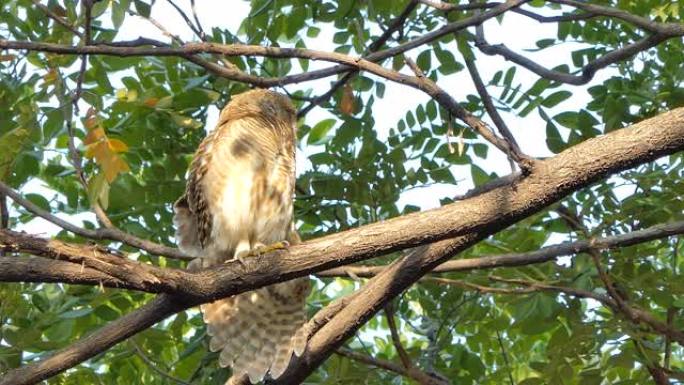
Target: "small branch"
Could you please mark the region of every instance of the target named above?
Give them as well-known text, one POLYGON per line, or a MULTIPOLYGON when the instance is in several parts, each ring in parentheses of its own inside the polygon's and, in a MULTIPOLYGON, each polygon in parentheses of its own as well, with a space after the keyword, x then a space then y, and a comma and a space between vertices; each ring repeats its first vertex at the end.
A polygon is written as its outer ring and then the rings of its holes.
POLYGON ((486 140, 503 152, 519 164, 522 170, 526 173, 530 171, 534 164, 535 160, 523 154, 509 142, 496 136, 491 128, 483 121, 472 114, 455 101, 447 92, 442 89, 433 81, 424 75, 421 69, 409 58, 405 58, 405 62, 413 71, 416 77, 412 79, 411 85, 425 92, 433 98, 453 115, 461 120, 486 140))
POLYGON ((594 18, 598 16, 597 14, 589 12, 583 13, 570 14, 566 14, 555 16, 546 16, 540 15, 536 13, 518 8, 512 11, 535 20, 541 23, 554 23, 586 20, 594 18))
MULTIPOLYGON (((9 228, 9 212, 7 204, 7 197, 4 193, 0 192, 0 230, 7 229, 9 228)), ((4 250, 0 250, 0 257, 4 257, 5 253, 4 250)))
POLYGON ((185 260, 190 260, 194 259, 177 249, 139 238, 115 228, 101 228, 96 230, 92 230, 79 227, 46 211, 24 198, 20 194, 0 181, 0 193, 4 194, 9 197, 16 203, 35 215, 44 219, 70 232, 83 237, 95 240, 108 240, 121 242, 128 245, 148 252, 154 255, 159 255, 171 258, 185 260))
POLYGON ((551 2, 575 7, 590 13, 610 17, 617 18, 635 25, 654 34, 659 34, 671 36, 679 36, 684 35, 684 24, 678 23, 660 23, 641 17, 620 9, 597 5, 592 4, 575 0, 548 0, 551 2))
MULTIPOLYGON (((177 12, 183 19, 194 34, 198 36, 200 40, 204 40, 203 35, 204 37, 204 32, 203 32, 195 14, 195 17, 198 27, 193 24, 185 12, 172 0, 166 0, 177 12)), ((194 0, 193 0, 192 5, 193 15, 195 9, 194 4, 194 0)))
POLYGON ((414 380, 421 384, 438 385, 445 385, 449 383, 444 381, 437 375, 434 377, 429 374, 419 371, 412 370, 390 361, 376 358, 345 348, 339 348, 334 353, 338 355, 358 362, 367 365, 376 367, 414 380), (418 372, 420 375, 416 376, 418 372), (424 377, 420 377, 421 374, 424 377))
MULTIPOLYGON (((499 5, 486 12, 450 23, 436 30, 397 46, 370 54, 364 59, 355 58, 342 54, 304 49, 252 46, 239 44, 225 45, 210 43, 193 43, 178 47, 117 47, 117 42, 82 47, 25 41, 10 41, 0 38, 0 49, 15 49, 66 54, 88 54, 122 56, 172 56, 183 57, 203 67, 220 76, 262 87, 280 86, 312 80, 334 75, 352 70, 369 70, 368 63, 378 62, 431 42, 441 37, 479 24, 504 13, 531 0, 508 0, 504 3, 499 5), (341 64, 319 70, 276 78, 262 78, 241 73, 241 72, 215 65, 210 67, 197 58, 187 57, 201 53, 211 53, 229 56, 261 56, 279 58, 299 58, 330 61, 341 64)), ((385 78, 387 69, 378 73, 370 71, 385 78)), ((379 65, 376 70, 383 69, 379 65)))
POLYGON ((398 355, 403 366, 407 369, 413 368, 414 366, 408 354, 402 345, 395 320, 394 310, 393 306, 390 302, 385 308, 385 313, 392 340, 398 355))
POLYGON ((444 12, 463 11, 481 9, 489 9, 495 7, 501 3, 481 3, 459 4, 452 4, 437 0, 415 0, 420 3, 444 12))
MULTIPOLYGON (((524 158, 517 142, 503 119, 494 105, 491 97, 487 91, 486 87, 479 74, 474 59, 465 57, 465 63, 479 95, 487 112, 497 128, 499 132, 505 139, 508 143, 511 150, 519 158, 524 158)), ((514 160, 509 156, 509 161, 514 162, 514 160)))
MULTIPOLYGON (((400 15, 395 19, 392 22, 379 38, 370 44, 366 52, 367 53, 377 52, 391 37, 393 33, 401 29, 409 16, 417 6, 417 2, 412 0, 407 5, 400 15)), ((313 108, 320 105, 329 99, 338 90, 342 87, 358 73, 358 71, 350 71, 341 78, 336 81, 326 93, 315 98, 305 107, 298 111, 297 116, 299 118, 303 117, 313 108)))
POLYGON ((206 40, 206 34, 204 31, 196 11, 195 0, 190 0, 191 6, 191 10, 193 15, 194 21, 195 19, 197 30, 198 28, 199 33, 198 35, 201 40, 206 40))
MULTIPOLYGON (((92 17, 91 13, 93 4, 93 0, 84 0, 81 2, 84 16, 84 32, 81 36, 81 46, 87 46, 91 44, 91 29, 92 17)), ((72 102, 77 115, 78 115, 78 102, 81 96, 83 83, 85 75, 88 56, 87 54, 83 54, 81 58, 81 65, 76 84, 76 89, 73 96, 72 102)))
MULTIPOLYGON (((603 267, 601 263, 601 257, 596 248, 590 247, 587 251, 591 257, 597 271, 597 273, 607 292, 614 302, 621 313, 634 323, 638 324, 639 320, 634 311, 626 302, 624 298, 617 292, 615 284, 603 267)), ((556 210, 559 214, 566 222, 573 229, 589 239, 590 245, 594 243, 593 236, 589 230, 584 224, 582 220, 569 210, 562 205, 556 210)))
POLYGON ((374 358, 364 354, 356 352, 350 349, 342 348, 338 348, 334 353, 338 355, 361 363, 367 365, 373 366, 391 372, 396 373, 400 375, 408 377, 407 369, 402 366, 390 361, 374 358))
MULTIPOLYGON (((486 41, 482 33, 478 33, 476 37, 476 46, 482 53, 489 55, 499 55, 525 68, 543 78, 563 83, 574 85, 583 85, 589 83, 598 71, 620 61, 628 59, 640 52, 647 50, 656 46, 662 42, 672 37, 671 34, 658 33, 650 35, 640 40, 617 49, 613 49, 608 53, 584 66, 581 70, 581 75, 575 75, 548 69, 528 58, 511 50, 503 44, 491 45, 486 41)), ((681 29, 681 34, 676 36, 684 36, 684 29, 681 29)))
MULTIPOLYGON (((666 224, 656 225, 649 228, 615 236, 594 239, 593 243, 585 240, 565 243, 544 247, 534 252, 497 255, 448 261, 436 267, 432 272, 439 273, 466 271, 478 266, 477 268, 489 268, 485 266, 520 266, 551 261, 561 256, 567 256, 585 252, 591 248, 606 249, 629 246, 671 236, 684 234, 684 221, 679 221, 666 224)), ((347 277, 351 274, 358 277, 368 278, 378 274, 388 266, 366 266, 352 265, 331 269, 318 273, 318 277, 347 277)))
POLYGON ((134 349, 137 355, 148 367, 161 376, 167 379, 182 385, 191 385, 191 383, 185 381, 172 375, 161 369, 157 365, 141 348, 133 339, 129 340, 131 345, 134 349))
MULTIPOLYGON (((489 279, 498 282, 520 285, 532 288, 539 290, 560 292, 582 298, 590 298, 596 300, 617 313, 621 313, 619 306, 611 297, 579 289, 550 285, 538 282, 529 281, 514 279, 506 279, 495 276, 490 276, 489 279)), ((650 313, 636 308, 632 308, 633 317, 628 319, 636 325, 643 323, 650 327, 653 332, 667 336, 678 342, 682 346, 684 346, 684 331, 677 330, 673 328, 652 316, 650 313)))
MULTIPOLYGON (((437 0, 416 0, 419 2, 426 5, 446 13, 457 11, 480 10, 492 8, 500 4, 495 2, 489 3, 479 3, 461 4, 463 5, 447 3, 437 0)), ((589 19, 598 16, 592 13, 574 14, 555 16, 543 16, 530 11, 525 10, 518 8, 516 8, 511 11, 528 17, 542 23, 554 23, 566 21, 573 21, 589 19)))
MULTIPOLYGON (((182 39, 172 33, 167 29, 159 22, 155 19, 150 16, 144 16, 133 11, 129 10, 129 15, 137 16, 148 21, 155 27, 164 35, 168 37, 173 41, 182 46, 184 43, 182 39)), ((170 0, 166 0, 170 3, 175 6, 175 4, 170 0)))
MULTIPOLYGON (((663 361, 663 366, 666 370, 670 370, 670 362, 672 350, 671 342, 671 338, 667 335, 665 343, 665 349, 663 361)), ((678 308, 670 307, 667 312, 667 317, 666 321, 668 325, 672 328, 674 319, 678 308)))
POLYGON ((497 339, 500 347, 505 366, 507 370, 510 385, 515 385, 515 381, 514 381, 509 361, 508 355, 506 351, 504 346, 502 337, 498 329, 497 328, 496 333, 497 339))

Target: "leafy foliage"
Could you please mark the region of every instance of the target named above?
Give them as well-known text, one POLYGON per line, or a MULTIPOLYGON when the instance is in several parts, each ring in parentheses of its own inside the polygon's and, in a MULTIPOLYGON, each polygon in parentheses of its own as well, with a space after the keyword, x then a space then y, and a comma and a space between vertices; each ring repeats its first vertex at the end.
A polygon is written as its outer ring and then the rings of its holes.
MULTIPOLYGON (((207 73, 204 68, 178 57, 88 57, 77 112, 71 103, 80 74, 79 56, 34 52, 0 54, 0 180, 25 193, 36 205, 96 228, 91 209, 97 201, 117 227, 138 237, 173 246, 172 203, 183 191, 188 163, 205 132, 202 128, 212 112, 248 86, 207 73), (88 188, 80 184, 69 149, 69 130, 73 131, 88 188)), ((626 320, 598 302, 556 292, 537 291, 525 294, 490 294, 425 279, 395 301, 402 342, 417 367, 446 377, 454 384, 644 384, 652 381, 647 368, 663 361, 668 348, 672 370, 684 368, 683 348, 626 320)), ((298 228, 306 239, 419 210, 418 203, 404 200, 408 191, 424 189, 426 195, 441 194, 430 186, 465 187, 482 184, 500 175, 492 171, 494 147, 455 121, 432 99, 414 104, 393 127, 378 127, 378 100, 389 98, 387 80, 360 73, 323 103, 321 113, 301 120, 299 149, 308 158, 297 179, 296 215, 298 228)), ((522 68, 510 64, 485 80, 497 107, 515 122, 532 115, 545 125, 545 142, 550 153, 558 153, 577 143, 684 104, 684 48, 682 39, 671 39, 629 60, 613 65, 606 79, 589 84, 587 105, 572 104, 574 88, 546 78, 527 84, 522 68)), ((39 359, 147 302, 152 296, 128 291, 56 284, 0 284, 0 372, 39 359)), ((347 0, 312 2, 300 0, 251 0, 249 14, 236 31, 215 27, 206 33, 209 42, 316 48, 320 33, 332 35, 331 51, 359 56, 406 7, 409 1, 347 0)), ((48 380, 49 384, 116 383, 173 384, 171 377, 193 384, 223 384, 230 371, 218 368, 216 354, 208 352, 204 326, 197 310, 180 313, 68 372, 48 380)), ((564 200, 562 205, 589 223, 593 237, 620 234, 684 218, 684 156, 679 154, 605 180, 564 200)), ((683 243, 676 237, 604 252, 603 265, 630 302, 664 321, 673 313, 673 328, 684 329, 683 243)), ((573 74, 593 60, 643 36, 633 25, 611 17, 558 22, 556 36, 540 36, 533 51, 569 46, 570 58, 554 70, 573 74)), ((531 251, 558 241, 576 239, 579 235, 554 211, 557 206, 513 226, 470 249, 460 257, 531 251)), ((0 38, 77 45, 81 39, 28 0, 0 1, 0 38)), ((474 36, 467 30, 420 47, 410 54, 427 77, 441 84, 464 78, 465 59, 475 55, 474 36)), ((501 278, 539 281, 605 294, 605 288, 589 255, 580 255, 557 262, 494 271, 501 278)), ((114 42, 135 13, 147 18, 158 5, 142 0, 110 0, 94 4, 92 41, 114 42)), ((311 384, 369 383, 411 383, 396 373, 384 371, 335 355, 306 381, 311 384)), ((378 314, 346 346, 376 358, 400 362, 384 316, 378 314)), ((444 12, 420 5, 387 45, 396 45, 473 14, 469 11, 444 12)), ((277 77, 309 70, 309 60, 242 57, 227 57, 226 62, 245 72, 264 77, 277 77)), ((676 1, 646 0, 594 1, 661 22, 682 22, 684 10, 676 1)), ((360 287, 352 278, 321 278, 309 300, 311 315, 331 300, 360 287)), ((78 2, 49 0, 46 8, 70 25, 81 28, 85 18, 78 2)), ((491 286, 491 271, 443 274, 444 278, 491 286)), ((304 107, 308 96, 324 94, 329 88, 303 84, 291 92, 297 106, 304 107)), ((120 246, 140 261, 180 268, 183 263, 120 246)), ((36 224, 22 208, 13 205, 9 226, 30 229, 36 224)), ((480 96, 473 91, 460 102, 477 117, 485 114, 480 96)), ((558 14, 562 8, 550 2, 532 1, 525 9, 546 14, 558 14)), ((406 71, 401 55, 381 64, 406 71)), ((90 242, 61 230, 55 237, 77 242, 90 242)), ((395 256, 386 256, 370 262, 383 265, 395 256)), ((523 145, 526 131, 515 131, 523 145)), ((451 202, 453 195, 443 195, 440 202, 451 202)))

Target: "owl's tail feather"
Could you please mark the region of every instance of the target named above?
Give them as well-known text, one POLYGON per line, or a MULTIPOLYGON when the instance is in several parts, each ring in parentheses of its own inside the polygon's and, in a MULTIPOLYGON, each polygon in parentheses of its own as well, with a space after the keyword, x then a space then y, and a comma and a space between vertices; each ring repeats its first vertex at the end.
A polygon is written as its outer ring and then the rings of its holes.
POLYGON ((288 366, 293 353, 297 356, 302 354, 306 346, 306 336, 297 332, 306 321, 305 300, 309 290, 309 279, 299 279, 274 285, 213 302, 201 306, 210 338, 210 347, 212 351, 221 351, 219 362, 220 366, 232 366, 233 375, 247 374, 252 384, 262 380, 268 375, 272 378, 278 378, 288 366))

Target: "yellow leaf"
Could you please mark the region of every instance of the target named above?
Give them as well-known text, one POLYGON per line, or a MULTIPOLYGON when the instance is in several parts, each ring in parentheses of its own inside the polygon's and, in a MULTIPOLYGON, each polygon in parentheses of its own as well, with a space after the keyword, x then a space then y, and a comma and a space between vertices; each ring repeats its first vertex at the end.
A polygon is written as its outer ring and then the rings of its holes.
POLYGON ((95 128, 98 124, 97 112, 94 108, 90 107, 87 112, 86 117, 86 121, 85 119, 84 126, 89 130, 95 128))
POLYGON ((128 150, 128 146, 123 141, 116 139, 109 139, 108 144, 109 142, 109 147, 112 151, 117 152, 125 152, 128 150))
POLYGON ((134 102, 138 97, 138 92, 135 90, 128 90, 126 98, 127 97, 127 102, 134 102))
POLYGON ((48 83, 53 83, 57 78, 57 73, 54 69, 50 69, 43 77, 44 82, 50 84, 48 83))
POLYGON ((95 143, 100 141, 106 138, 105 130, 101 127, 96 128, 96 129, 89 131, 84 140, 84 144, 87 145, 95 143))
POLYGON ((124 88, 117 90, 115 95, 117 99, 118 100, 122 100, 126 99, 127 95, 127 90, 124 88))
POLYGON ((106 178, 109 183, 112 183, 118 174, 121 173, 128 172, 130 169, 126 162, 119 156, 114 153, 110 152, 108 157, 103 159, 101 163, 101 166, 106 178))
POLYGON ((99 141, 86 146, 86 150, 84 154, 85 158, 95 158, 98 163, 100 163, 100 160, 108 156, 106 152, 110 152, 107 143, 104 141, 99 141))
POLYGON ((350 115, 354 114, 355 106, 355 102, 352 87, 347 83, 343 88, 343 92, 342 97, 340 103, 340 110, 343 114, 350 115))

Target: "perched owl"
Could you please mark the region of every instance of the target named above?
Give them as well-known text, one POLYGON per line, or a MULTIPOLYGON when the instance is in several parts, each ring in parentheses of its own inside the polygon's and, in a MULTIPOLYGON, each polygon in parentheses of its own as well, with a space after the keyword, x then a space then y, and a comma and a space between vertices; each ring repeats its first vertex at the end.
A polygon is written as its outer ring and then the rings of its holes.
MULTIPOLYGON (((174 205, 177 242, 181 250, 199 258, 191 263, 191 268, 216 266, 226 260, 247 258, 252 250, 283 241, 295 243, 299 240, 293 229, 293 194, 295 175, 296 114, 293 106, 287 97, 271 91, 258 89, 236 95, 222 111, 216 129, 202 141, 190 166, 186 190, 174 205)), ((254 384, 268 375, 272 378, 278 378, 287 367, 293 354, 300 355, 306 346, 306 338, 296 332, 306 320, 305 299, 309 291, 309 280, 298 279, 248 292, 201 306, 210 339, 210 350, 220 352, 219 364, 224 367, 231 366, 235 375, 246 374, 254 384)))

